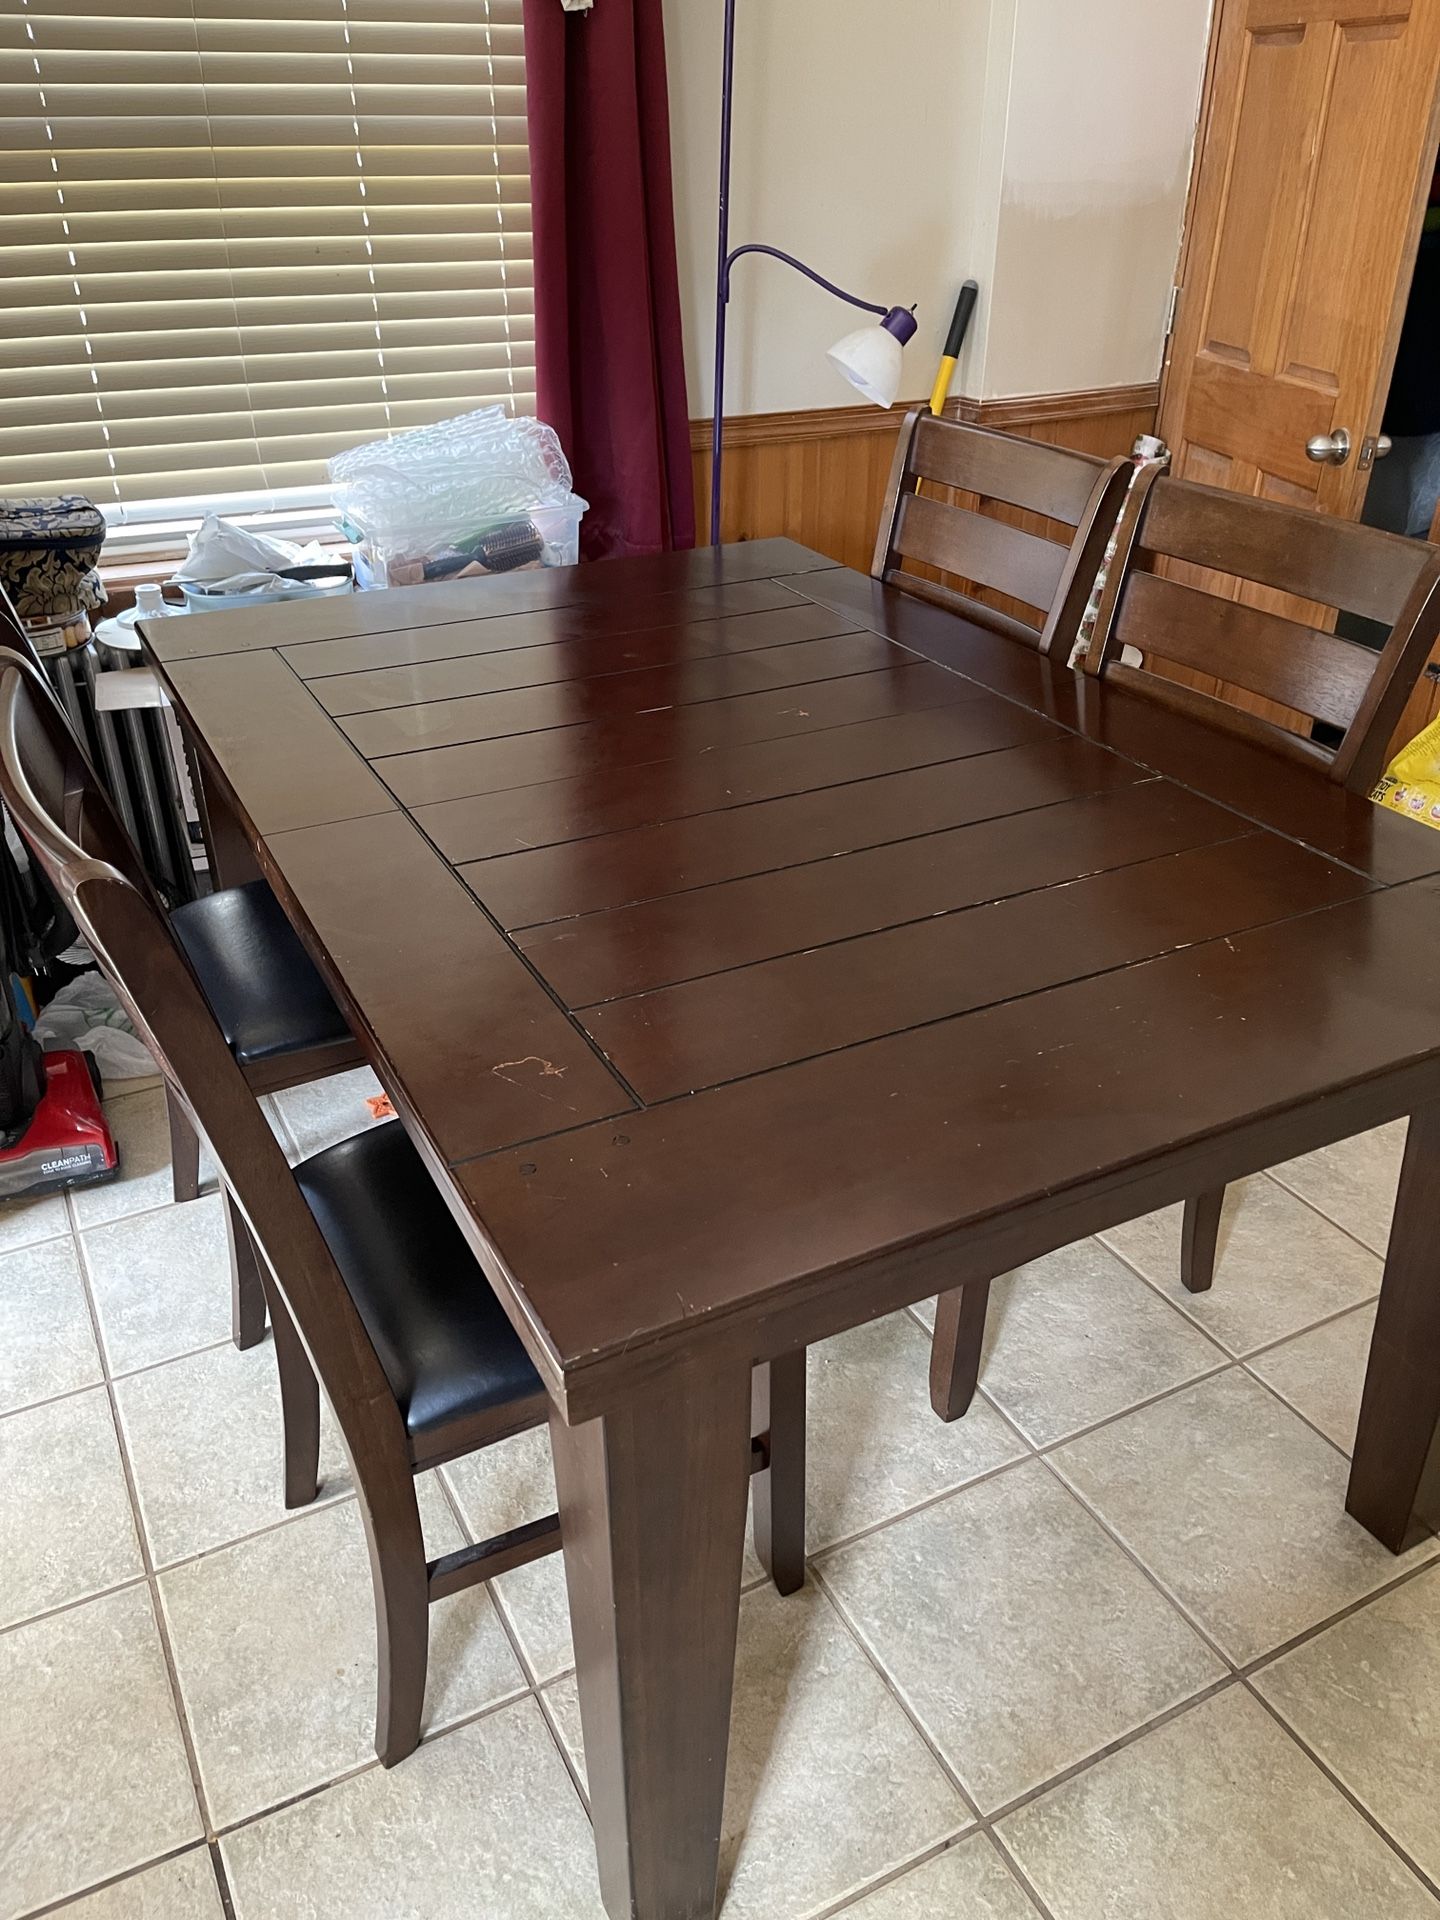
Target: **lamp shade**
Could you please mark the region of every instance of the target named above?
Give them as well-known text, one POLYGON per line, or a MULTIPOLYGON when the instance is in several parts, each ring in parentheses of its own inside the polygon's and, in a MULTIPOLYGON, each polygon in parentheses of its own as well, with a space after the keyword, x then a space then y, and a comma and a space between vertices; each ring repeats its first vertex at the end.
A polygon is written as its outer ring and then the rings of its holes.
POLYGON ((903 308, 894 308, 878 323, 867 325, 846 335, 829 349, 827 358, 871 402, 886 409, 893 405, 899 390, 902 368, 902 346, 917 330, 913 315, 903 308))

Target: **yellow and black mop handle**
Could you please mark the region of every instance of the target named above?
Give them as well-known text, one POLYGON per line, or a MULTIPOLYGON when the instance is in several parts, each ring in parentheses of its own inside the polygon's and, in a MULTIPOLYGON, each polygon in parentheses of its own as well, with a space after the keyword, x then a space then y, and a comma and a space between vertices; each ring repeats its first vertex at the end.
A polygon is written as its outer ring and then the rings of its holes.
POLYGON ((930 400, 930 410, 933 415, 942 415, 958 360, 978 296, 978 284, 972 279, 965 282, 959 292, 943 354, 939 364, 930 400))

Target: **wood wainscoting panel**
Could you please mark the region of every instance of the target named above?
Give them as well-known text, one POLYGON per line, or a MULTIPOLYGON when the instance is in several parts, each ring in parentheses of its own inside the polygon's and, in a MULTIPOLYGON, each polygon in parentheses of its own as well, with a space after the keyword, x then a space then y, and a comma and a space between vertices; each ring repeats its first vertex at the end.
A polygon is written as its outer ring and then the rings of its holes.
MULTIPOLYGON (((722 540, 745 540, 783 533, 857 570, 868 571, 900 422, 914 400, 887 411, 863 406, 737 417, 726 421, 722 540)), ((1011 433, 1108 456, 1128 452, 1137 436, 1154 430, 1158 386, 1146 385, 980 401, 960 397, 947 409, 962 419, 1011 433)), ((709 419, 691 423, 697 526, 708 526, 711 428, 709 419)))

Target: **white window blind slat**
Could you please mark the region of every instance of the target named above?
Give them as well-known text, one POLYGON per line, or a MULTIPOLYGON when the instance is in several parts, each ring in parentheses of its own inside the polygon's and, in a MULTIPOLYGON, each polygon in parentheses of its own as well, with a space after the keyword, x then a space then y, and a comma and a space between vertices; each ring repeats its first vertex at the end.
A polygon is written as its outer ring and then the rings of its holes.
POLYGON ((534 409, 534 334, 521 0, 0 0, 0 492, 84 490, 116 518, 129 506, 218 494, 260 497, 317 486, 329 456, 349 445, 498 400, 515 412, 534 409))

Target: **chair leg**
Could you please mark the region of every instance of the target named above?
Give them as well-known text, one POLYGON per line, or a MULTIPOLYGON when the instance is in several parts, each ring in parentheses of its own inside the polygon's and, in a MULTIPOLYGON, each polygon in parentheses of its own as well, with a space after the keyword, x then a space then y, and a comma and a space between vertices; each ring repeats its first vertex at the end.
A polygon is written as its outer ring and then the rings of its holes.
POLYGON ((419 1744, 428 1662, 429 1589, 426 1556, 414 1486, 408 1459, 379 1470, 358 1457, 355 1466, 370 1558, 377 1622, 377 1695, 376 1752, 387 1769, 407 1757, 419 1744))
POLYGON ((284 1451, 284 1502, 287 1509, 306 1505, 317 1497, 319 1486, 320 1406, 318 1382, 287 1307, 272 1284, 265 1285, 275 1349, 282 1408, 284 1451))
POLYGON ((933 1410, 942 1421, 951 1422, 961 1417, 968 1411, 978 1383, 990 1286, 990 1281, 969 1283, 939 1296, 932 1345, 930 1371, 930 1393, 933 1410))
POLYGON ((1186 1200, 1184 1205, 1181 1244, 1181 1277, 1184 1288, 1193 1293, 1208 1291, 1213 1283, 1218 1233, 1226 1190, 1223 1186, 1186 1200))
POLYGON ((178 1204, 196 1199, 199 1193, 200 1140, 194 1126, 174 1092, 167 1083, 165 1091, 172 1163, 173 1198, 178 1204))
POLYGON ((224 1209, 232 1279, 232 1337, 237 1348, 245 1350, 258 1344, 264 1337, 266 1318, 266 1300, 259 1256, 243 1218, 227 1190, 224 1196, 224 1209))
POLYGON ((273 1336, 282 1409, 284 1460, 284 1503, 289 1509, 313 1502, 319 1487, 320 1405, 318 1383, 297 1329, 240 1212, 227 1189, 223 1191, 227 1230, 231 1253, 235 1345, 243 1348, 259 1343, 267 1310, 273 1336))
POLYGON ((797 1592, 805 1580, 806 1382, 806 1350, 802 1348, 754 1368, 752 1379, 752 1432, 767 1438, 769 1464, 754 1476, 754 1534, 757 1555, 781 1595, 797 1592))

